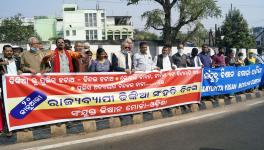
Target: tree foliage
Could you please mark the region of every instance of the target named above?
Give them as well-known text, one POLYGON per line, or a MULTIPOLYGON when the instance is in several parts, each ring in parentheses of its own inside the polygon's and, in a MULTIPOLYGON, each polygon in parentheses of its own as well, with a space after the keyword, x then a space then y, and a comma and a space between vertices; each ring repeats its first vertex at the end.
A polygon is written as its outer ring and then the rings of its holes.
POLYGON ((256 43, 254 38, 253 37, 250 33, 247 22, 243 17, 243 16, 238 9, 232 9, 234 10, 230 10, 226 16, 225 20, 222 26, 222 33, 224 37, 223 41, 221 42, 222 44, 222 46, 224 46, 228 48, 252 48, 256 47, 256 43))
POLYGON ((208 31, 204 28, 203 24, 199 23, 198 22, 194 29, 192 29, 188 32, 187 33, 183 33, 179 32, 177 35, 177 39, 182 39, 180 40, 184 43, 186 42, 190 42, 194 43, 194 45, 201 47, 205 40, 206 39, 208 38, 208 31))
MULTIPOLYGON (((169 45, 171 45, 172 41, 172 39, 176 37, 182 27, 186 25, 192 25, 194 26, 198 25, 199 21, 202 19, 210 17, 217 17, 221 16, 221 11, 214 0, 149 0, 157 3, 161 5, 162 9, 156 9, 149 11, 145 12, 141 17, 146 19, 145 29, 149 29, 150 27, 158 30, 162 30, 163 32, 163 38, 164 44, 169 45), (173 11, 175 8, 179 14, 177 19, 176 17, 178 16, 172 16, 172 9, 173 11), (176 20, 175 24, 174 22, 173 24, 172 20, 176 20)), ((144 0, 128 0, 128 5, 134 4, 138 4, 139 2, 144 0)))
POLYGON ((18 14, 13 17, 3 19, 1 23, 0 30, 0 41, 3 42, 10 42, 12 43, 23 42, 27 41, 28 38, 32 36, 37 36, 37 35, 34 31, 34 27, 31 25, 27 26, 23 25, 22 17, 21 14, 18 14))
POLYGON ((135 40, 158 40, 159 38, 156 34, 144 31, 135 30, 135 32, 134 36, 135 40))

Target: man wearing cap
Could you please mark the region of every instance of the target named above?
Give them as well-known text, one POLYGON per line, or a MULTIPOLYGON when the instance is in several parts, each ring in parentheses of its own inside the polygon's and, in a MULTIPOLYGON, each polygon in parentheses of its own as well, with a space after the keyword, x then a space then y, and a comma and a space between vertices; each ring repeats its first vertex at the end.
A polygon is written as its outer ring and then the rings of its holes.
POLYGON ((15 46, 12 46, 13 51, 14 53, 14 57, 18 58, 19 56, 19 59, 22 52, 23 52, 23 48, 19 46, 13 45, 15 46))
POLYGON ((13 54, 14 59, 15 59, 18 64, 18 66, 21 66, 21 53, 23 52, 23 48, 18 46, 12 46, 13 54))
POLYGON ((248 53, 248 55, 244 61, 245 63, 245 65, 251 65, 256 64, 256 59, 254 55, 254 52, 251 50, 249 50, 248 53))

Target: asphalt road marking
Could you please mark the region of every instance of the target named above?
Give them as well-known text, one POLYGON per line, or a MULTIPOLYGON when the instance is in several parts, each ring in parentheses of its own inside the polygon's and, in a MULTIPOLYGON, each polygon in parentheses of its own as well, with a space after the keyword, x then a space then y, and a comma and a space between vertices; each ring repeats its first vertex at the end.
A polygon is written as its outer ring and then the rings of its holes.
POLYGON ((251 106, 257 105, 263 103, 264 103, 264 101, 260 101, 258 102, 257 102, 250 104, 247 105, 251 106))
POLYGON ((108 134, 106 135, 89 138, 78 140, 66 142, 55 144, 48 145, 36 147, 29 148, 23 150, 44 150, 51 149, 68 146, 68 145, 72 145, 77 144, 91 142, 106 139, 110 138, 117 137, 121 136, 134 134, 159 128, 175 125, 192 121, 210 117, 226 113, 227 111, 219 111, 221 112, 212 113, 199 116, 181 120, 169 122, 161 124, 151 126, 140 128, 130 130, 122 132, 108 134))

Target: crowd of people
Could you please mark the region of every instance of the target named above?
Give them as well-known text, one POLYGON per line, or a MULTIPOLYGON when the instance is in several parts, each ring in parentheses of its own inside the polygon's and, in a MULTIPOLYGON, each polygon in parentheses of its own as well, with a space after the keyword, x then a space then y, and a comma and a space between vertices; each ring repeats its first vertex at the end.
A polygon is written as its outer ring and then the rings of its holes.
POLYGON ((171 55, 171 46, 164 46, 162 49, 162 54, 156 55, 153 60, 151 55, 147 52, 148 48, 148 42, 140 42, 138 52, 134 53, 132 40, 128 38, 121 43, 121 49, 109 54, 108 54, 106 50, 102 48, 98 48, 96 52, 96 58, 93 60, 93 53, 89 48, 89 43, 75 42, 73 51, 69 40, 65 40, 61 38, 56 39, 56 50, 45 50, 42 43, 35 37, 28 38, 28 43, 30 47, 29 51, 20 52, 22 50, 10 45, 4 45, 3 50, 3 58, 0 59, 0 70, 2 74, 13 74, 30 73, 34 74, 41 73, 50 73, 54 72, 56 73, 85 72, 125 72, 129 74, 139 71, 166 70, 190 67, 212 67, 235 66, 241 66, 259 63, 263 63, 263 58, 253 53, 253 51, 249 51, 245 59, 244 59, 243 53, 238 53, 236 56, 234 51, 230 51, 225 57, 225 49, 220 47, 215 52, 213 56, 210 55, 210 48, 205 43, 202 47, 202 51, 199 53, 197 48, 193 48, 190 54, 184 54, 184 44, 179 44, 177 48, 177 53, 171 55))
POLYGON ((171 56, 172 50, 171 46, 164 46, 162 49, 162 53, 153 58, 147 51, 149 46, 147 42, 140 42, 139 47, 139 51, 135 53, 132 40, 128 38, 123 41, 119 50, 109 54, 104 48, 98 48, 96 52, 96 58, 93 60, 93 53, 90 49, 89 43, 75 42, 73 51, 71 46, 71 42, 62 38, 57 38, 55 42, 56 46, 56 50, 45 50, 42 43, 35 37, 32 37, 28 39, 30 50, 24 52, 22 48, 16 46, 6 45, 3 46, 3 55, 0 59, 0 71, 2 75, 4 74, 19 75, 23 73, 30 73, 34 75, 38 73, 60 73, 83 72, 126 72, 127 74, 131 74, 137 71, 169 70, 173 70, 177 68, 198 67, 209 67, 242 66, 259 63, 263 63, 264 54, 259 56, 253 53, 253 51, 249 51, 245 59, 241 52, 236 55, 234 51, 229 51, 225 57, 225 49, 221 47, 215 50, 215 54, 211 57, 210 49, 206 44, 202 45, 202 50, 199 54, 198 48, 193 48, 190 54, 184 54, 184 44, 179 44, 177 48, 177 53, 171 56))

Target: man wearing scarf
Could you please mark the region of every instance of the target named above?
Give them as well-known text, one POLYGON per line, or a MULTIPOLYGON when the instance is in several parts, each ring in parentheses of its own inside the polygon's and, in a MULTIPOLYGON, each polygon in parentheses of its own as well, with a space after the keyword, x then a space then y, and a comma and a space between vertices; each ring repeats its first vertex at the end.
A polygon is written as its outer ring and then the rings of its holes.
POLYGON ((125 72, 129 74, 135 71, 134 70, 133 68, 132 70, 133 65, 132 67, 132 55, 130 50, 129 43, 125 42, 123 42, 121 46, 121 51, 119 51, 115 53, 112 54, 112 67, 113 71, 121 72, 125 72))
POLYGON ((73 72, 74 71, 73 68, 72 58, 78 59, 82 57, 82 56, 80 52, 69 51, 65 49, 65 45, 64 40, 63 38, 59 38, 56 40, 56 44, 57 48, 56 47, 55 51, 50 51, 50 54, 44 57, 43 62, 44 63, 49 63, 52 70, 52 72, 56 72, 65 73, 73 72))

